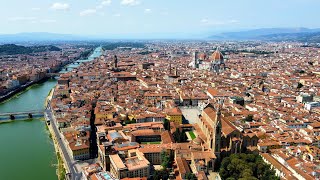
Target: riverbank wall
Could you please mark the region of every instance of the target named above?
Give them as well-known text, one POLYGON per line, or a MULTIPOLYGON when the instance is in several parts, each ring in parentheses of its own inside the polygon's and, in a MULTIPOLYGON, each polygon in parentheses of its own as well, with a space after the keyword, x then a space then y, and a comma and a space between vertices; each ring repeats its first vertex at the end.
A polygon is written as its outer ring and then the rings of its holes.
POLYGON ((11 91, 5 95, 1 96, 0 99, 0 103, 2 103, 7 100, 13 97, 19 93, 25 91, 25 90, 33 85, 38 84, 45 82, 49 79, 48 77, 44 77, 43 79, 36 81, 28 82, 27 84, 23 85, 18 88, 11 91))
MULTIPOLYGON (((50 136, 53 142, 58 164, 57 167, 57 175, 59 180, 64 179, 62 180, 66 179, 66 174, 70 173, 70 170, 68 166, 67 167, 67 163, 63 153, 62 152, 61 148, 58 142, 58 138, 52 127, 54 125, 51 123, 55 123, 54 121, 50 121, 50 120, 46 114, 45 112, 45 120, 47 128, 50 134, 50 136)), ((45 101, 46 101, 45 106, 46 107, 47 105, 51 100, 53 96, 54 90, 54 88, 52 88, 48 94, 45 101)))
POLYGON ((47 121, 48 121, 46 118, 46 125, 48 128, 49 133, 52 140, 53 141, 54 149, 57 155, 58 164, 57 169, 57 175, 59 180, 64 178, 60 176, 62 176, 61 171, 64 171, 59 168, 59 167, 63 166, 65 173, 70 173, 70 171, 67 165, 65 164, 67 164, 66 160, 58 143, 58 139, 52 127, 52 125, 48 125, 47 121), (58 157, 61 157, 61 159, 58 159, 58 157), (62 163, 61 161, 62 158, 62 163))
MULTIPOLYGON (((62 179, 61 174, 62 173, 58 172, 62 170, 59 170, 59 166, 63 166, 66 172, 66 173, 70 173, 70 171, 67 166, 66 164, 67 164, 66 160, 63 153, 62 152, 58 143, 58 138, 56 136, 52 127, 52 125, 48 125, 47 121, 48 121, 46 117, 46 125, 48 128, 49 134, 50 132, 50 137, 51 137, 53 142, 55 151, 57 155, 58 164, 57 169, 57 173, 59 180, 62 179), (62 160, 62 163, 58 158, 58 153, 61 158, 62 160)), ((54 123, 53 121, 52 123, 54 123)))
MULTIPOLYGON (((41 79, 36 81, 32 81, 25 84, 13 90, 8 92, 7 94, 0 96, 0 103, 2 103, 7 100, 13 97, 19 93, 24 91, 31 86, 35 84, 38 84, 46 82, 46 81, 52 77, 50 77, 45 76, 47 77, 45 77, 41 79)), ((55 69, 53 73, 55 73, 59 72, 66 66, 73 63, 82 58, 83 57, 79 57, 72 60, 68 60, 64 62, 57 67, 57 69, 55 69)), ((92 53, 95 51, 93 50, 92 49, 87 58, 92 55, 92 53)))

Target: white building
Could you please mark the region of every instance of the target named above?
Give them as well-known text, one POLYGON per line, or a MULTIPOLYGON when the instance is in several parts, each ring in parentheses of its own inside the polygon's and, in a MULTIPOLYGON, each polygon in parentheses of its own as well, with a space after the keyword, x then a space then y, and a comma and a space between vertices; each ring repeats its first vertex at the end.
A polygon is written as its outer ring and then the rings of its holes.
POLYGON ((305 107, 305 109, 309 110, 309 111, 316 107, 320 107, 320 102, 309 102, 311 103, 306 103, 304 107, 305 107))

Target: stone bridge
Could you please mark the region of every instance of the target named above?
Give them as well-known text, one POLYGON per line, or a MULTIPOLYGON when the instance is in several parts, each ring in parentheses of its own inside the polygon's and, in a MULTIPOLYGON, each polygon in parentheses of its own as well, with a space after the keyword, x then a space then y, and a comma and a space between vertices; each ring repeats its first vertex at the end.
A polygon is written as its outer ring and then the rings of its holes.
POLYGON ((15 112, 10 112, 0 113, 0 121, 3 120, 9 120, 24 119, 28 119, 38 117, 43 117, 44 115, 44 110, 33 110, 31 111, 15 112))

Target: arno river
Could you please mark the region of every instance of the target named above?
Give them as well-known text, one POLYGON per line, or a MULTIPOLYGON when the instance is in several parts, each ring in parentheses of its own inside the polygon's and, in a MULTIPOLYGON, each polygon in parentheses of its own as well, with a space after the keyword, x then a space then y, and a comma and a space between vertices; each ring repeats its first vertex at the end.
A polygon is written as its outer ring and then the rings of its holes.
MULTIPOLYGON (((49 138, 49 134, 45 127, 45 122, 37 119, 31 119, 33 120, 23 121, 18 120, 13 122, 5 123, 0 123, 0 179, 9 180, 25 179, 27 180, 32 179, 36 180, 40 179, 47 180, 57 180, 56 171, 56 167, 57 161, 52 140, 49 138)), ((49 80, 43 83, 34 85, 25 91, 5 102, 0 104, 0 113, 9 112, 18 112, 32 110, 40 110, 44 109, 44 102, 49 92, 56 84, 57 80, 49 80)), ((84 60, 79 60, 78 62, 90 61, 102 54, 101 47, 98 47, 88 59, 84 60)), ((70 70, 75 67, 80 66, 77 64, 71 64, 66 67, 70 70)))

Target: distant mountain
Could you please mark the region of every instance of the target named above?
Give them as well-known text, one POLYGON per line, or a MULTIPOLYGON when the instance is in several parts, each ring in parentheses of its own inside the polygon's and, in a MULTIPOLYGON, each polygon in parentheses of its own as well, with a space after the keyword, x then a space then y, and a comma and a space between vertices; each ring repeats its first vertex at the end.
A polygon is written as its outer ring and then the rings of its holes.
POLYGON ((47 43, 67 41, 102 41, 135 40, 140 39, 138 40, 153 39, 189 39, 191 36, 194 39, 199 39, 203 37, 202 34, 198 34, 197 33, 198 37, 192 34, 186 33, 134 33, 120 34, 122 33, 116 34, 109 33, 98 35, 81 35, 61 34, 41 32, 34 32, 30 33, 6 34, 0 34, 0 44, 9 44, 16 43, 14 44, 35 43, 47 43))
POLYGON ((260 29, 257 29, 245 31, 235 32, 230 32, 222 33, 215 35, 209 37, 209 39, 220 40, 283 40, 307 40, 312 39, 312 36, 317 34, 320 30, 320 29, 297 28, 296 28, 264 28, 260 29))
POLYGON ((275 34, 265 35, 260 37, 261 40, 276 41, 292 41, 301 42, 316 43, 320 43, 320 32, 304 32, 300 33, 285 33, 275 34))
POLYGON ((41 32, 35 32, 33 33, 27 33, 9 34, 5 34, 1 35, 0 33, 0 43, 9 43, 26 42, 30 42, 49 41, 75 41, 86 40, 89 38, 82 36, 73 35, 67 34, 60 34, 41 32))
POLYGON ((20 46, 13 44, 6 44, 4 45, 0 45, 0 55, 7 55, 24 54, 35 53, 39 52, 52 51, 60 51, 61 49, 55 46, 50 45, 48 46, 29 46, 31 47, 20 46))

